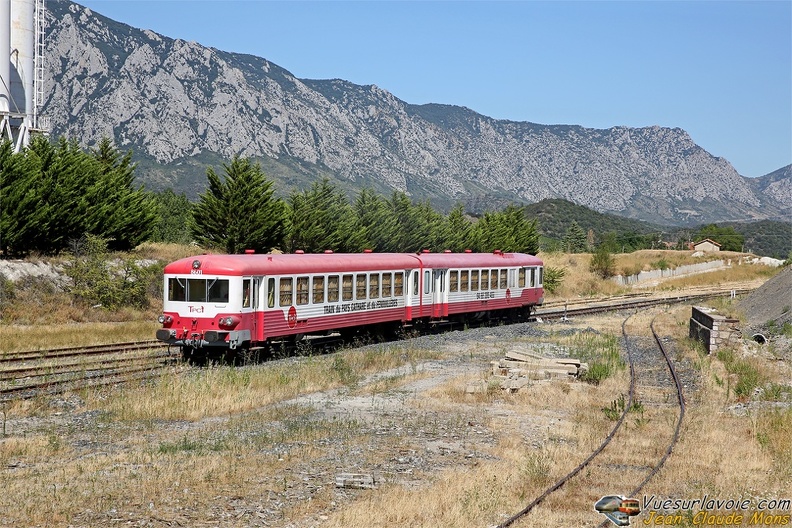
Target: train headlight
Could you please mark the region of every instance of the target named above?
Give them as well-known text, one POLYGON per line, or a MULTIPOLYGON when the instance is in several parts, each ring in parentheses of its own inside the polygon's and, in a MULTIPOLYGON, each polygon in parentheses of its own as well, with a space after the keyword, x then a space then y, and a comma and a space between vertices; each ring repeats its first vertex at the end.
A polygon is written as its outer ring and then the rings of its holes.
POLYGON ((218 321, 218 325, 222 328, 231 329, 238 325, 240 322, 240 318, 233 316, 228 316, 224 317, 220 317, 218 321))
POLYGON ((172 316, 161 314, 158 318, 158 322, 161 324, 170 324, 173 320, 172 316))

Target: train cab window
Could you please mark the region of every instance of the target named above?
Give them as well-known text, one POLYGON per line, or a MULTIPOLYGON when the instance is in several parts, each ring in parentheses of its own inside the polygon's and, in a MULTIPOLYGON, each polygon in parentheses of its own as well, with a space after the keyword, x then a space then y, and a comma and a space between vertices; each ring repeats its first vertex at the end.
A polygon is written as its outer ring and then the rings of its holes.
POLYGON ((403 272, 398 272, 394 274, 394 296, 401 297, 403 294, 404 277, 403 272))
POLYGON ((543 283, 543 269, 541 266, 539 269, 539 281, 537 285, 536 286, 538 287, 542 285, 543 283))
POLYGON ((526 285, 526 269, 524 268, 519 268, 518 277, 518 286, 523 289, 526 285))
POLYGON ((472 270, 471 273, 471 279, 470 290, 473 291, 478 291, 479 289, 479 271, 477 270, 472 270))
POLYGON ((366 287, 366 274, 356 274, 355 291, 355 300, 362 300, 366 299, 367 288, 366 287))
POLYGON ((535 287, 536 285, 536 268, 531 268, 530 271, 530 280, 529 287, 535 287))
POLYGON ((306 275, 305 277, 298 277, 296 282, 297 290, 297 305, 303 305, 308 304, 309 300, 309 279, 306 275))
POLYGON ((267 305, 270 309, 274 307, 275 291, 275 278, 269 278, 267 284, 267 305))
POLYGON ((293 303, 293 279, 290 277, 280 279, 279 291, 280 289, 279 302, 280 306, 291 306, 293 303))
POLYGON ((392 297, 392 273, 382 273, 382 297, 387 298, 392 297))
POLYGON ((206 284, 206 279, 188 279, 187 284, 187 301, 196 302, 206 302, 207 297, 206 284))
POLYGON ((500 270, 499 271, 499 288, 501 289, 505 289, 508 287, 507 284, 507 270, 503 269, 502 269, 500 270))
POLYGON ((498 270, 493 269, 495 270, 491 270, 490 279, 490 289, 494 289, 492 290, 498 289, 498 270))
POLYGON ((208 301, 218 303, 228 303, 229 299, 229 281, 227 280, 216 279, 208 281, 208 301))
POLYGON ((324 303, 325 292, 324 289, 324 276, 317 276, 313 278, 313 295, 312 302, 315 304, 320 304, 324 303))
POLYGON ((186 283, 184 279, 174 278, 170 278, 168 282, 168 301, 186 301, 186 283))
POLYGON ((343 275, 342 284, 342 300, 347 301, 352 300, 353 296, 353 277, 350 273, 350 275, 343 275))
POLYGON ((328 286, 327 288, 328 302, 338 302, 339 298, 339 276, 333 275, 328 277, 328 286))
POLYGON ((454 270, 449 272, 449 292, 457 292, 459 288, 459 271, 454 270))
POLYGON ((424 294, 429 294, 431 290, 431 276, 429 271, 425 271, 424 276, 424 294))
POLYGON ((369 276, 369 298, 374 299, 379 298, 379 277, 380 277, 378 273, 371 273, 369 276))
POLYGON ((465 292, 467 292, 469 288, 469 271, 467 270, 462 270, 460 276, 460 291, 465 292))
POLYGON ((489 270, 481 270, 480 276, 481 278, 481 283, 480 285, 482 290, 484 290, 488 289, 489 285, 489 270))
POLYGON ((242 300, 243 298, 242 307, 245 308, 251 308, 251 279, 244 279, 242 283, 242 300))

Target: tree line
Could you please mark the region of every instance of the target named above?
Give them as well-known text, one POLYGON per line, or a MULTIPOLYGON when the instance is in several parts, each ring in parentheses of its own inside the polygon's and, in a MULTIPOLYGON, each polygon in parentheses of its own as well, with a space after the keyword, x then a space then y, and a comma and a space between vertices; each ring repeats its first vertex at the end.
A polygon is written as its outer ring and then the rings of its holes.
POLYGON ((465 214, 461 204, 445 215, 435 212, 428 201, 414 203, 404 192, 395 192, 387 199, 366 188, 351 201, 326 178, 301 191, 292 192, 286 199, 274 195, 273 183, 252 160, 236 156, 218 174, 212 167, 207 170, 208 187, 195 204, 171 190, 155 193, 134 186, 134 166, 130 153, 122 154, 105 138, 94 149, 82 150, 74 140, 60 139, 51 144, 45 137, 35 137, 24 151, 14 154, 11 142, 0 144, 0 250, 4 257, 23 257, 33 253, 52 255, 73 250, 89 236, 106 240, 108 250, 127 251, 146 241, 195 242, 206 248, 233 253, 253 251, 358 252, 369 249, 376 252, 465 251, 539 252, 537 220, 528 219, 523 208, 512 204, 501 211, 485 214, 475 222, 465 214))
MULTIPOLYGON (((497 212, 487 212, 475 220, 466 214, 461 203, 445 215, 434 210, 428 200, 415 202, 399 190, 386 197, 364 188, 351 200, 326 178, 280 199, 257 162, 237 156, 224 165, 219 175, 213 168, 207 168, 207 188, 195 204, 171 190, 156 193, 134 186, 134 169, 130 152, 123 154, 105 138, 94 149, 82 150, 75 141, 62 138, 52 143, 43 137, 35 137, 23 152, 14 153, 11 142, 0 143, 0 251, 4 257, 23 257, 32 253, 51 255, 71 250, 88 235, 106 240, 108 250, 130 250, 145 241, 186 243, 195 242, 206 248, 231 253, 253 251, 358 252, 369 249, 376 252, 461 251, 489 252, 497 250, 535 254, 540 250, 540 234, 537 220, 526 215, 526 207, 512 204, 497 212)), ((618 252, 653 247, 651 235, 636 235, 628 241, 608 232, 595 237, 593 230, 585 231, 572 219, 562 240, 542 242, 543 248, 570 252, 618 252)), ((710 238, 721 243, 723 249, 741 250, 744 238, 729 227, 707 226, 694 235, 695 239, 710 238)))

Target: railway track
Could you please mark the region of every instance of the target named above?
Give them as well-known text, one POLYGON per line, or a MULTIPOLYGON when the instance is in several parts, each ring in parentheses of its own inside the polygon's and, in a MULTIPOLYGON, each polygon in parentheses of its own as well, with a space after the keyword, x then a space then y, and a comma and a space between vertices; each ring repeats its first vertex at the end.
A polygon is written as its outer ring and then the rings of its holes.
POLYGON ((535 313, 536 317, 544 319, 562 319, 566 317, 586 315, 624 310, 630 310, 680 303, 694 302, 716 297, 746 294, 753 290, 744 288, 745 289, 710 289, 694 293, 667 295, 662 297, 628 296, 615 297, 616 303, 611 299, 577 300, 572 303, 567 303, 560 301, 545 304, 543 308, 535 313), (573 307, 583 302, 583 306, 573 307), (572 309, 568 306, 572 304, 572 309))
MULTIPOLYGON (((602 477, 596 480, 603 482, 619 482, 610 488, 600 489, 597 498, 616 495, 634 498, 665 464, 678 440, 685 413, 685 400, 681 382, 665 345, 655 329, 655 316, 649 325, 656 354, 647 354, 647 337, 630 336, 627 329, 631 314, 622 323, 622 335, 630 373, 630 381, 626 397, 614 401, 608 411, 620 411, 617 421, 596 449, 583 461, 533 500, 524 508, 500 524, 498 528, 505 528, 526 517, 541 504, 560 492, 565 485, 577 477, 586 468, 590 479, 591 472, 602 472, 602 477), (644 423, 655 422, 657 427, 651 431, 647 430, 644 434, 652 439, 651 446, 644 450, 637 447, 631 432, 626 432, 624 425, 630 415, 640 409, 640 415, 636 420, 644 423), (651 467, 645 461, 646 453, 636 451, 662 451, 663 455, 651 467), (668 427, 670 409, 675 413, 673 432, 668 427), (628 492, 622 488, 633 482, 634 487, 628 492)), ((605 517, 599 528, 617 524, 605 517)))
MULTIPOLYGON (((156 376, 161 369, 173 364, 179 359, 171 354, 167 346, 156 340, 143 341, 7 353, 0 355, 0 401, 18 398, 28 398, 42 394, 54 394, 74 389, 122 383, 156 376)), ((747 293, 748 289, 738 290, 713 289, 692 294, 657 297, 648 297, 642 294, 617 297, 615 302, 606 299, 580 300, 573 302, 577 307, 569 308, 569 303, 552 303, 536 313, 536 317, 549 320, 622 310, 631 310, 674 303, 691 302, 716 296, 747 293)))
POLYGON ((173 364, 176 360, 159 341, 150 341, 133 342, 10 353, 0 356, 0 401, 32 397, 43 394, 56 394, 69 390, 122 383, 154 376, 163 368, 173 364))

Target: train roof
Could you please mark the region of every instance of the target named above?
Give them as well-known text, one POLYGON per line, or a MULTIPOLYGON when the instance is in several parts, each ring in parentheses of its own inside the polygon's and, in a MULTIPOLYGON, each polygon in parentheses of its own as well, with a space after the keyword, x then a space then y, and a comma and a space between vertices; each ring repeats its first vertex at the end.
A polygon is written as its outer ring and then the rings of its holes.
POLYGON ((533 266, 542 265, 542 261, 535 256, 517 253, 423 253, 419 254, 399 253, 340 253, 306 254, 210 254, 198 255, 178 260, 167 265, 163 272, 167 274, 195 274, 194 270, 199 270, 204 274, 230 275, 235 276, 297 274, 368 271, 372 270, 430 268, 447 268, 521 266, 533 266))

